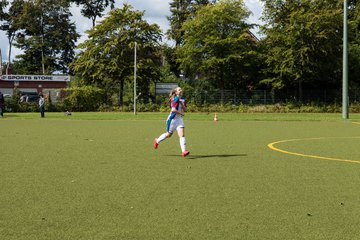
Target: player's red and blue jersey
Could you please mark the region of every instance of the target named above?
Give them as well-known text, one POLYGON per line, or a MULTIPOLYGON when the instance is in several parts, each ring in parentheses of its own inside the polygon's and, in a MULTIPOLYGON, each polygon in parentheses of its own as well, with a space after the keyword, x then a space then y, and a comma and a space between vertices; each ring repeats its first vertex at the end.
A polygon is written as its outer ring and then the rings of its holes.
MULTIPOLYGON (((171 101, 171 106, 170 104, 171 109, 174 108, 178 111, 182 110, 180 108, 180 100, 178 96, 175 96, 171 101)), ((174 119, 176 117, 176 113, 171 111, 168 119, 174 119)))

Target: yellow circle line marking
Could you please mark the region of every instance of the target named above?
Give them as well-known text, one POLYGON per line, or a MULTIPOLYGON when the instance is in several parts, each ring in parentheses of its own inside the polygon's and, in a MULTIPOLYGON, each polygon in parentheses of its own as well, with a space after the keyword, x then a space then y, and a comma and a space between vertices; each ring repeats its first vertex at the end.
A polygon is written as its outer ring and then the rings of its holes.
POLYGON ((326 157, 322 156, 305 154, 301 153, 287 151, 276 147, 274 145, 281 143, 297 141, 312 140, 318 140, 334 138, 360 138, 360 137, 322 137, 318 138, 313 138, 295 139, 283 140, 271 143, 270 143, 267 145, 270 149, 286 154, 299 156, 304 157, 314 158, 323 160, 327 160, 343 162, 352 163, 360 163, 360 160, 343 159, 339 158, 326 157))
POLYGON ((355 124, 360 124, 360 122, 351 122, 355 124))

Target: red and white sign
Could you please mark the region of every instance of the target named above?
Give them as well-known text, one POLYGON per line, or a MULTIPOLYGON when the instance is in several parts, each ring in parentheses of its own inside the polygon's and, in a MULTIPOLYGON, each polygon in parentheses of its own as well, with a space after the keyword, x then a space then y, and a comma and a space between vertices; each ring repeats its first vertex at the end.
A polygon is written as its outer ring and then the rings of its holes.
POLYGON ((2 75, 1 77, 0 75, 0 80, 7 81, 15 81, 19 82, 24 81, 36 81, 41 82, 45 81, 54 82, 69 82, 70 80, 70 76, 66 76, 48 75, 2 75))

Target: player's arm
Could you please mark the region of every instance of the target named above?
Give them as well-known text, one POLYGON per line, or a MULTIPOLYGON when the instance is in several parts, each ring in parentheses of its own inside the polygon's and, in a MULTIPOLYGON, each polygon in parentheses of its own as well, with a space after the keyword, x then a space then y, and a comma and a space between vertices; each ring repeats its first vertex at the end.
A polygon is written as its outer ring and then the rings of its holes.
POLYGON ((185 100, 183 97, 181 100, 180 98, 179 104, 180 102, 183 111, 185 112, 186 110, 186 105, 185 100))
POLYGON ((178 110, 178 109, 180 102, 178 97, 175 97, 173 103, 172 101, 171 112, 175 112, 173 113, 183 116, 185 115, 179 111, 178 110))
POLYGON ((184 114, 180 112, 175 108, 177 107, 172 107, 171 112, 175 112, 174 113, 179 115, 184 116, 184 114))

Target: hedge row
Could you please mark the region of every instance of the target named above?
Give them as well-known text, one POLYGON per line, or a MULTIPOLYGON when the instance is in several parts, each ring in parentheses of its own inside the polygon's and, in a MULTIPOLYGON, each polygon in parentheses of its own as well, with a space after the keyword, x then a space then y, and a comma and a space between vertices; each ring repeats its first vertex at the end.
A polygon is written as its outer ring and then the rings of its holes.
MULTIPOLYGON (((242 104, 238 105, 226 104, 208 104, 198 105, 189 103, 191 104, 187 104, 187 112, 217 112, 250 113, 342 113, 342 106, 336 103, 324 105, 308 104, 301 104, 287 103, 267 105, 248 105, 242 104)), ((53 112, 78 111, 89 111, 112 112, 133 112, 133 105, 115 106, 101 105, 92 103, 87 105, 73 106, 67 101, 62 101, 55 104, 51 103, 46 103, 46 111, 53 112)), ((25 103, 9 102, 6 106, 6 111, 11 112, 33 112, 38 111, 37 103, 25 103)), ((137 103, 137 112, 168 112, 170 107, 166 104, 145 104, 137 103)), ((349 107, 349 112, 354 113, 360 113, 360 103, 351 103, 349 107)), ((75 105, 76 101, 74 101, 75 105)))
MULTIPOLYGON (((104 90, 93 86, 82 86, 63 89, 61 92, 61 97, 59 101, 55 103, 47 101, 46 108, 47 111, 60 112, 70 111, 75 112, 100 111, 133 112, 133 103, 121 106, 116 105, 118 101, 114 100, 112 94, 104 90)), ((190 100, 187 104, 187 112, 227 112, 250 113, 339 113, 343 110, 340 103, 326 104, 311 103, 307 104, 301 104, 297 102, 291 102, 272 104, 211 104, 207 103, 201 104, 197 104, 190 100)), ((11 112, 33 112, 38 111, 37 103, 19 103, 20 91, 15 91, 10 99, 6 99, 6 111, 11 112)), ((169 112, 169 105, 166 98, 158 99, 157 104, 153 103, 137 103, 137 112, 169 112)), ((360 113, 360 102, 352 102, 349 107, 349 111, 353 113, 360 113)))

